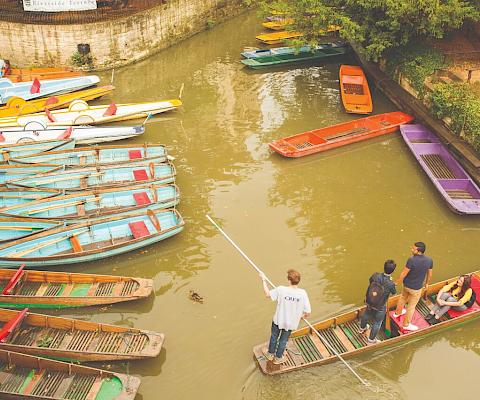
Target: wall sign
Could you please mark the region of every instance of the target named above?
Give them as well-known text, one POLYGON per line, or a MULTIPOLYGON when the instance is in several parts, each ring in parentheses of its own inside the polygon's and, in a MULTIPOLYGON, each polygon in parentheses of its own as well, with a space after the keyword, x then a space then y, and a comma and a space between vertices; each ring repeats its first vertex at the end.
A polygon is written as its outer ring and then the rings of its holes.
POLYGON ((23 0, 23 7, 25 11, 36 11, 51 12, 74 11, 91 10, 97 8, 96 0, 23 0))

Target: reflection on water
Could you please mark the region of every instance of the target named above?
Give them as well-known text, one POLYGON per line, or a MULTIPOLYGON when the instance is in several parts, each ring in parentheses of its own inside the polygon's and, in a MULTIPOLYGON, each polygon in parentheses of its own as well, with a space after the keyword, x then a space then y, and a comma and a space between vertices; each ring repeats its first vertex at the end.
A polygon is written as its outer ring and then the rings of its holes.
MULTIPOLYGON (((384 260, 393 257, 402 268, 413 241, 425 240, 428 254, 434 258, 434 280, 477 269, 480 219, 458 216, 450 212, 414 160, 397 133, 299 160, 284 159, 268 150, 267 143, 279 137, 357 118, 344 113, 339 99, 338 78, 339 62, 354 63, 348 57, 323 65, 309 65, 254 72, 245 71, 237 61, 243 47, 256 45, 254 36, 262 30, 254 13, 249 13, 192 38, 139 64, 115 71, 115 102, 147 101, 177 97, 183 84, 184 109, 149 121, 145 135, 136 141, 164 142, 175 159, 182 198, 179 209, 186 221, 184 232, 152 247, 103 261, 71 268, 75 271, 149 277, 155 280, 155 294, 145 302, 71 311, 71 316, 165 332, 165 348, 159 359, 118 365, 114 368, 142 376, 141 397, 146 400, 161 398, 174 399, 327 399, 416 399, 428 386, 430 397, 443 398, 445 385, 431 385, 435 360, 455 360, 455 365, 468 365, 468 371, 479 371, 478 321, 396 348, 357 357, 350 362, 362 376, 374 385, 375 392, 363 388, 340 362, 273 378, 263 376, 256 368, 252 358, 252 346, 267 339, 274 306, 264 298, 256 273, 207 222, 204 214, 211 214, 274 282, 285 283, 285 270, 294 266, 302 272, 302 286, 308 290, 313 308, 312 322, 362 303, 369 275, 382 267, 384 260), (193 289, 205 299, 204 304, 193 303, 187 296, 193 289)), ((375 112, 380 113, 396 109, 373 87, 375 112)), ((470 380, 469 387, 473 394, 480 389, 478 380, 470 380)))

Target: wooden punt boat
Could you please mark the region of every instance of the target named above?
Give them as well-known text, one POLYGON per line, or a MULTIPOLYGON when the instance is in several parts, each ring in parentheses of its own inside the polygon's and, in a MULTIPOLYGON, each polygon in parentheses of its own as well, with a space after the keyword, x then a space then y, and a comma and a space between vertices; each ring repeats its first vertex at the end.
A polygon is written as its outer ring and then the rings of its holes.
POLYGON ((74 139, 77 144, 92 144, 115 141, 138 136, 144 133, 145 129, 143 125, 135 126, 90 126, 86 125, 78 126, 58 126, 47 128, 40 123, 32 122, 24 126, 6 127, 1 130, 3 139, 2 144, 10 144, 60 139, 74 139))
POLYGON ((90 76, 86 76, 71 78, 42 81, 35 80, 31 82, 12 83, 8 78, 0 78, 0 104, 6 104, 11 97, 18 97, 27 100, 59 94, 72 92, 78 90, 84 89, 96 85, 100 80, 98 76, 92 75, 90 76))
MULTIPOLYGON (((6 145, 0 145, 0 161, 9 161, 11 158, 22 157, 48 151, 71 150, 75 147, 75 141, 72 139, 55 139, 57 140, 52 140, 33 142, 24 142, 6 145)), ((0 142, 2 135, 0 131, 0 142)))
POLYGON ((116 215, 96 221, 88 221, 42 232, 23 239, 15 240, 0 246, 0 264, 6 266, 15 266, 20 263, 30 266, 42 266, 65 265, 98 260, 132 251, 166 239, 182 231, 184 224, 182 217, 175 209, 163 210, 147 210, 123 215, 116 215))
POLYGON ((106 361, 135 360, 155 357, 159 355, 164 339, 165 334, 131 328, 126 328, 118 326, 39 314, 29 313, 27 308, 22 311, 0 309, 0 349, 10 351, 59 360, 80 362, 91 361, 106 361))
POLYGON ((61 400, 134 400, 140 384, 140 379, 136 377, 79 365, 46 359, 8 351, 0 350, 0 397, 4 400, 38 399, 61 400))
POLYGON ((63 221, 68 224, 82 222, 87 219, 94 220, 115 214, 120 215, 131 212, 146 209, 162 209, 174 207, 179 201, 180 195, 177 185, 138 185, 87 192, 79 192, 68 195, 62 195, 19 204, 4 208, 0 208, 0 215, 6 217, 16 217, 42 219, 63 221))
POLYGON ((373 110, 372 100, 367 79, 362 69, 358 66, 342 65, 340 68, 340 80, 341 98, 346 112, 360 114, 370 114, 373 110))
POLYGON ((269 45, 280 44, 287 40, 299 38, 303 36, 303 33, 294 31, 281 31, 279 32, 267 33, 261 34, 256 36, 256 39, 265 44, 269 45))
POLYGON ((35 218, 31 219, 19 218, 0 218, 0 243, 4 243, 18 239, 31 236, 37 233, 54 228, 58 228, 62 225, 61 221, 47 221, 35 218))
POLYGON ((292 18, 278 18, 275 20, 270 20, 266 22, 263 22, 262 25, 264 28, 276 31, 281 31, 285 30, 288 25, 292 25, 294 23, 294 19, 292 18))
POLYGON ((480 214, 480 189, 473 180, 435 135, 422 125, 403 125, 400 129, 403 138, 422 168, 450 207, 453 211, 459 214, 480 214))
POLYGON ((74 167, 79 166, 116 165, 134 162, 144 162, 151 161, 157 163, 167 161, 167 151, 164 145, 156 144, 146 144, 140 145, 120 145, 98 146, 61 150, 54 150, 46 152, 18 157, 9 157, 8 164, 30 165, 43 164, 47 165, 68 166, 74 167))
POLYGON ((321 339, 308 327, 294 331, 289 339, 286 352, 286 363, 275 365, 264 357, 262 350, 267 344, 257 345, 254 349, 254 356, 262 372, 269 375, 279 374, 314 366, 326 364, 338 360, 336 356, 329 346, 344 358, 352 357, 358 354, 392 346, 436 332, 442 329, 459 325, 467 321, 480 317, 480 270, 472 273, 472 287, 475 291, 477 296, 476 304, 461 313, 451 310, 441 318, 441 322, 435 325, 430 325, 425 319, 430 310, 431 302, 431 296, 436 294, 444 285, 458 279, 454 278, 428 286, 427 291, 428 295, 427 300, 421 299, 417 305, 413 316, 412 323, 418 326, 420 330, 406 333, 399 328, 402 324, 404 316, 393 319, 393 312, 400 296, 395 296, 389 299, 389 318, 391 318, 391 333, 389 338, 382 329, 378 336, 382 341, 375 344, 367 344, 367 336, 359 333, 359 318, 365 311, 366 307, 362 307, 313 324, 323 339, 321 339))
POLYGON ((26 178, 31 177, 35 175, 62 169, 61 167, 55 166, 47 166, 43 165, 27 166, 5 165, 0 165, 0 185, 5 185, 7 181, 13 180, 17 180, 26 178))
POLYGON ((269 143, 269 147, 274 151, 286 157, 300 157, 328 150, 349 144, 369 139, 375 137, 391 133, 399 129, 400 125, 408 123, 412 121, 413 117, 402 112, 392 112, 359 119, 327 127, 305 132, 280 139, 276 141, 269 143))
POLYGON ((10 70, 11 71, 4 76, 8 78, 13 82, 23 82, 32 81, 36 79, 43 80, 58 79, 76 77, 83 76, 85 73, 78 71, 74 71, 70 68, 66 67, 56 67, 52 68, 41 68, 19 69, 15 68, 10 70))
POLYGON ((114 91, 114 86, 108 84, 107 86, 95 87, 69 93, 61 94, 57 94, 54 96, 29 100, 25 100, 19 97, 11 97, 4 106, 0 106, 0 118, 17 116, 41 112, 46 109, 54 109, 66 107, 74 100, 79 100, 88 101, 96 99, 114 91))
POLYGON ((240 54, 247 59, 251 58, 255 59, 259 58, 277 56, 283 56, 299 54, 304 53, 310 53, 318 48, 342 47, 346 47, 346 43, 342 41, 332 41, 334 42, 325 43, 318 46, 313 47, 308 45, 302 46, 298 48, 291 46, 278 47, 267 49, 255 49, 247 51, 246 50, 240 54))
POLYGON ((259 57, 249 58, 241 60, 242 63, 248 67, 254 69, 259 69, 272 66, 282 65, 299 62, 314 61, 333 57, 343 55, 347 52, 347 48, 345 44, 328 43, 330 44, 319 45, 314 49, 307 46, 303 47, 296 53, 294 48, 289 48, 294 51, 274 51, 277 49, 270 49, 271 56, 263 55, 259 57), (305 51, 308 47, 309 51, 305 51))
POLYGON ((19 189, 11 189, 4 187, 0 187, 0 208, 8 207, 20 204, 23 204, 31 201, 43 199, 55 196, 60 194, 61 192, 57 190, 53 189, 32 189, 32 188, 17 190, 19 189))
MULTIPOLYGON (((170 163, 145 163, 147 162, 110 166, 86 167, 75 168, 39 166, 35 167, 30 167, 31 169, 40 168, 50 169, 50 171, 33 176, 30 174, 20 179, 15 179, 7 180, 13 174, 2 177, 1 171, 3 169, 0 166, 0 183, 3 178, 6 185, 10 188, 45 188, 61 190, 72 192, 82 190, 91 190, 118 187, 135 184, 165 184, 173 182, 176 174, 175 166, 170 163)), ((23 173, 27 174, 29 169, 25 167, 23 172, 19 167, 15 174, 23 173)))
POLYGON ((153 289, 153 281, 149 279, 116 276, 74 273, 25 270, 22 267, 16 270, 12 269, 0 269, 0 307, 17 308, 45 308, 54 309, 106 305, 142 299, 150 296, 153 289))
POLYGON ((91 106, 82 100, 75 100, 66 108, 51 111, 46 109, 45 112, 14 117, 0 118, 0 126, 13 127, 17 126, 22 127, 32 123, 38 123, 46 127, 72 125, 95 125, 142 118, 176 109, 182 104, 180 100, 173 100, 144 103, 120 104, 111 103, 110 105, 91 106))

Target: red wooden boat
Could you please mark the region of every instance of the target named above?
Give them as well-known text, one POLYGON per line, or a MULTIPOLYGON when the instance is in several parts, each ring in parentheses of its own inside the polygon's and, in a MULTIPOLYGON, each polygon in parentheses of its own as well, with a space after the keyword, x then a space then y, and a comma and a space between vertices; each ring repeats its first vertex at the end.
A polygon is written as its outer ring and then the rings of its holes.
POLYGON ((274 151, 286 157, 296 158, 320 152, 393 132, 397 130, 401 124, 407 124, 413 120, 413 117, 402 112, 390 112, 335 125, 306 132, 291 136, 269 143, 270 148, 274 151))

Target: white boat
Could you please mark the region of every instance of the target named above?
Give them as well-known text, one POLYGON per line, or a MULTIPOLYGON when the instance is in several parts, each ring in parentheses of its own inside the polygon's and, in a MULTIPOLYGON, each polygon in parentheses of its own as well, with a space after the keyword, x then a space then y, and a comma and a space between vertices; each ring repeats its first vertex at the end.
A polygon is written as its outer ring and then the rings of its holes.
POLYGON ((100 127, 94 126, 61 126, 49 128, 45 128, 41 123, 33 122, 24 127, 8 127, 0 129, 0 145, 41 141, 57 139, 74 139, 77 144, 91 144, 109 142, 134 137, 143 134, 145 130, 144 126, 104 126, 100 127))
POLYGON ((182 104, 180 100, 174 100, 143 103, 121 104, 110 103, 110 105, 90 106, 83 100, 74 100, 67 109, 51 110, 46 110, 40 113, 11 117, 0 118, 0 126, 25 126, 32 123, 39 123, 45 126, 86 125, 84 124, 95 125, 126 120, 144 118, 160 113, 172 110, 178 108, 182 104))

